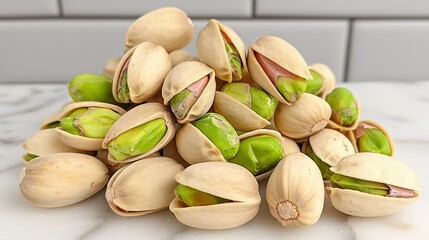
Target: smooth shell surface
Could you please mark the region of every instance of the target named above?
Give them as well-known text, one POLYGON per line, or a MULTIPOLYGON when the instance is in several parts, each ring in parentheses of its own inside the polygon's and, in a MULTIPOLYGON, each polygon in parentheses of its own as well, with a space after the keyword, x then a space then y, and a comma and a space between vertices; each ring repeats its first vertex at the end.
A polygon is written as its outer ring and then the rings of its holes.
POLYGON ((328 123, 331 113, 331 108, 324 100, 311 94, 304 93, 300 99, 296 101, 293 105, 279 104, 274 115, 275 126, 282 134, 293 139, 300 140, 312 135, 323 129, 328 123))
MULTIPOLYGON (((55 128, 61 136, 61 140, 66 144, 73 148, 82 150, 87 151, 95 151, 103 149, 102 146, 103 138, 89 138, 84 136, 80 136, 69 133, 63 130, 59 127, 55 128)), ((108 108, 122 115, 127 111, 115 105, 101 102, 87 101, 83 102, 79 102, 71 103, 63 107, 61 112, 59 116, 61 120, 62 119, 75 110, 81 108, 97 107, 104 108, 108 108)))
POLYGON ((212 162, 205 162, 192 165, 187 168, 176 176, 176 181, 181 184, 188 186, 203 192, 227 199, 232 200, 232 202, 203 206, 199 206, 187 207, 177 196, 170 205, 170 209, 175 215, 179 221, 189 226, 206 229, 223 229, 237 227, 251 220, 258 212, 261 199, 259 193, 258 183, 250 172, 246 169, 238 165, 230 163, 212 162))
POLYGON ((155 44, 160 45, 166 49, 169 52, 183 48, 192 40, 194 33, 194 27, 192 22, 185 12, 177 8, 169 7, 165 8, 160 8, 147 13, 131 24, 126 34, 126 47, 131 48, 143 42, 151 42, 155 44))
POLYGON ((55 153, 42 156, 32 160, 21 170, 19 185, 22 193, 29 201, 38 206, 49 208, 67 206, 83 200, 93 195, 103 188, 108 180, 108 170, 104 164, 96 158, 91 156, 77 153, 55 153))
POLYGON ((173 69, 176 66, 180 63, 187 61, 199 61, 199 58, 195 56, 184 50, 180 49, 169 53, 169 54, 172 64, 173 69))
POLYGON ((164 82, 162 89, 162 96, 164 100, 164 104, 167 105, 174 96, 195 82, 208 75, 209 79, 208 82, 203 91, 184 118, 176 120, 182 124, 196 120, 206 113, 212 105, 214 99, 216 86, 214 70, 208 67, 204 64, 196 61, 188 61, 179 64, 168 73, 164 82))
POLYGON ((165 157, 154 157, 140 160, 120 169, 112 176, 107 185, 105 196, 110 208, 117 214, 121 216, 140 216, 167 208, 171 201, 175 198, 174 189, 176 186, 175 176, 184 168, 173 159, 165 157))
POLYGON ((115 162, 132 162, 143 158, 159 150, 169 143, 173 138, 175 134, 175 129, 174 122, 171 115, 167 109, 160 103, 153 102, 139 105, 133 108, 126 113, 114 123, 107 133, 103 141, 102 146, 104 149, 108 149, 108 143, 122 133, 133 128, 141 125, 155 119, 161 118, 164 120, 167 127, 167 131, 162 139, 158 143, 156 146, 147 152, 121 161, 116 160, 111 154, 107 155, 109 160, 115 162))
POLYGON ((266 195, 267 202, 272 216, 276 218, 284 227, 304 227, 315 223, 320 219, 324 204, 324 186, 322 177, 319 169, 315 163, 308 157, 301 153, 291 153, 284 158, 276 167, 271 175, 267 184, 266 195))

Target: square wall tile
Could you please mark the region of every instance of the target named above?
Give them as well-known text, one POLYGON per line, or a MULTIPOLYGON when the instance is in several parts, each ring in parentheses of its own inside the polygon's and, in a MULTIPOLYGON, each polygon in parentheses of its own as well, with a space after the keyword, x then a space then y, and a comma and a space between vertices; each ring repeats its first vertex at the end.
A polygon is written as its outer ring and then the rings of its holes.
POLYGON ((0 18, 17 17, 45 17, 60 16, 60 10, 58 2, 60 0, 0 0, 0 18))
POLYGON ((125 0, 121 1, 111 0, 62 0, 63 11, 65 16, 119 16, 138 17, 154 9, 164 7, 176 7, 182 9, 191 17, 203 17, 207 18, 224 17, 252 17, 252 0, 236 0, 232 1, 226 0, 219 0, 215 1, 207 0, 183 0, 179 1, 171 0, 144 1, 138 0, 125 0))
POLYGON ((377 80, 388 81, 409 81, 429 79, 428 63, 429 63, 428 45, 429 41, 429 21, 363 21, 354 21, 351 43, 350 60, 348 81, 373 81, 377 80))
POLYGON ((67 82, 75 75, 81 73, 101 73, 105 64, 110 57, 121 56, 125 48, 125 33, 132 21, 126 20, 41 20, 22 21, 0 21, 0 66, 0 82, 67 82))
POLYGON ((406 1, 402 0, 379 0, 375 1, 371 0, 362 0, 358 1, 354 0, 302 0, 298 1, 292 0, 256 0, 255 5, 255 11, 257 16, 270 16, 293 17, 343 17, 347 18, 354 17, 425 17, 429 16, 429 1, 423 0, 410 0, 406 1))

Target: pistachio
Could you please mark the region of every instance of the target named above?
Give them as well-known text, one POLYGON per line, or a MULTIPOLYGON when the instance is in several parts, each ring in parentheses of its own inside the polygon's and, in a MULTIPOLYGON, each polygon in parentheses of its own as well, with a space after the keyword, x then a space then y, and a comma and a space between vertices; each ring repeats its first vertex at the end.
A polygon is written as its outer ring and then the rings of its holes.
POLYGON ((284 227, 305 227, 316 223, 320 219, 324 204, 324 184, 319 169, 313 161, 305 155, 301 153, 291 153, 278 163, 268 181, 266 191, 266 197, 271 215, 279 221, 284 227))
POLYGON ((272 36, 259 37, 249 48, 248 63, 249 70, 254 82, 263 89, 282 103, 290 105, 293 102, 300 98, 306 87, 305 79, 312 79, 309 69, 305 61, 298 51, 291 45, 282 39, 272 36))
POLYGON ((166 49, 167 52, 171 52, 182 48, 192 41, 194 33, 194 26, 191 20, 184 11, 177 8, 169 7, 165 8, 159 8, 147 13, 131 24, 126 34, 126 47, 129 49, 143 42, 150 42, 161 46, 166 49))
POLYGON ((365 120, 360 121, 356 128, 352 131, 346 132, 346 136, 350 139, 354 146, 357 152, 372 152, 384 154, 389 156, 393 156, 395 148, 394 143, 388 131, 380 124, 376 122, 365 120))
POLYGON ((225 229, 239 226, 249 221, 256 216, 261 201, 257 182, 251 173, 244 168, 238 165, 230 163, 214 162, 204 162, 195 164, 188 167, 182 172, 176 175, 176 181, 180 184, 176 193, 176 197, 171 203, 169 207, 179 221, 191 227, 207 229, 225 229), (204 204, 197 203, 203 199, 204 204), (185 185, 185 191, 181 188, 185 185), (188 201, 188 205, 183 201, 188 201))
POLYGON ((21 170, 19 186, 22 194, 32 203, 37 206, 49 208, 60 207, 70 205, 81 201, 95 194, 104 187, 108 180, 108 171, 104 164, 94 157, 77 153, 54 153, 41 156, 27 163, 25 167, 21 170))
POLYGON ((41 130, 46 129, 59 127, 60 125, 60 117, 61 109, 52 113, 46 117, 40 125, 39 128, 41 130))
POLYGON ((341 130, 342 131, 356 128, 358 122, 359 116, 359 109, 357 101, 351 92, 347 88, 339 87, 334 89, 331 93, 326 96, 326 101, 330 106, 332 110, 330 127, 341 130))
POLYGON ((169 54, 172 64, 173 69, 176 66, 180 63, 187 61, 199 61, 199 59, 188 52, 184 50, 180 49, 169 53, 169 54))
POLYGON ((320 75, 316 72, 310 68, 310 72, 311 74, 313 79, 311 80, 307 79, 306 82, 306 88, 305 92, 315 95, 316 95, 322 90, 323 86, 323 81, 320 75))
POLYGON ((413 171, 405 165, 391 157, 382 154, 365 152, 367 153, 357 153, 343 158, 335 167, 331 167, 330 170, 335 173, 331 177, 332 187, 326 187, 328 195, 334 207, 340 211, 349 215, 365 217, 375 217, 388 215, 399 211, 408 204, 419 198, 419 188, 417 179, 413 171))
POLYGON ((115 100, 112 94, 112 80, 106 77, 101 75, 91 74, 80 74, 73 77, 70 81, 68 85, 68 90, 71 97, 75 102, 82 101, 93 101, 104 102, 114 104, 118 104, 115 100))
MULTIPOLYGON (((326 95, 330 93, 335 87, 335 82, 336 82, 334 73, 332 71, 327 65, 319 63, 317 63, 309 66, 310 72, 315 73, 319 76, 323 83, 323 85, 317 94, 321 98, 325 99, 326 95)), ((307 82, 308 86, 309 82, 307 82)))

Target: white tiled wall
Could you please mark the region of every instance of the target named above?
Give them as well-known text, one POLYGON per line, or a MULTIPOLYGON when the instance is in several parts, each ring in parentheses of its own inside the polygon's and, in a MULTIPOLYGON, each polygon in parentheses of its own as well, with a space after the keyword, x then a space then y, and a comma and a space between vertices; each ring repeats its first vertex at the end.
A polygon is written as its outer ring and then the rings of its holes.
MULTIPOLYGON (((429 72, 426 67, 429 57, 427 53, 429 38, 429 2, 422 0, 380 0, 376 1, 364 0, 304 0, 300 1, 284 0, 220 0, 216 1, 204 0, 160 0, 156 1, 138 0, 0 0, 0 82, 67 82, 73 75, 85 72, 100 73, 106 61, 111 57, 121 55, 123 51, 125 32, 132 21, 142 14, 159 7, 173 6, 183 9, 193 19, 197 32, 205 25, 208 19, 215 18, 234 29, 242 38, 247 46, 261 35, 274 35, 284 38, 299 50, 309 64, 317 62, 325 63, 332 68, 339 81, 409 81, 429 79, 429 72)), ((194 40, 186 49, 195 54, 195 35, 194 40)))

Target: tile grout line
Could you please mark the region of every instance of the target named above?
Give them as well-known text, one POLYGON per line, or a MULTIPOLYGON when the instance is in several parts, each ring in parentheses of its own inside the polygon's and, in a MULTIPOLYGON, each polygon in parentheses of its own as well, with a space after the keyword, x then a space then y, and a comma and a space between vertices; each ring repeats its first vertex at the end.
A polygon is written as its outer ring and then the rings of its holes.
POLYGON ((349 75, 351 55, 351 50, 353 42, 352 37, 353 39, 354 21, 356 20, 352 19, 349 19, 348 22, 348 30, 346 42, 346 49, 344 61, 344 65, 343 82, 349 82, 349 75))
POLYGON ((59 11, 60 15, 59 17, 62 18, 64 17, 63 4, 62 0, 57 0, 58 2, 59 11))
POLYGON ((256 18, 256 10, 257 0, 252 0, 252 13, 251 18, 254 19, 256 18))

